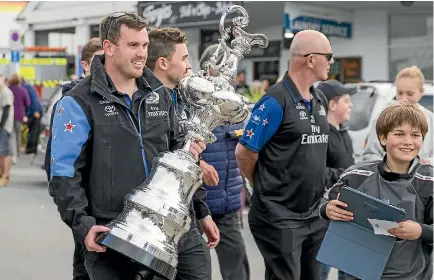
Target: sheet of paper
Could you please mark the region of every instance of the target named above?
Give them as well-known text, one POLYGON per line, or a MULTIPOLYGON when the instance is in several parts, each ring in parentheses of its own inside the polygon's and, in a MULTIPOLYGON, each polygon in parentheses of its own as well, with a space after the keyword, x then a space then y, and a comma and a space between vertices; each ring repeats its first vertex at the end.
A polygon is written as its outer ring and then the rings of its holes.
POLYGON ((384 220, 370 219, 368 217, 368 220, 372 226, 376 235, 377 235, 395 236, 389 233, 388 234, 388 230, 393 228, 397 228, 399 227, 398 223, 384 220))

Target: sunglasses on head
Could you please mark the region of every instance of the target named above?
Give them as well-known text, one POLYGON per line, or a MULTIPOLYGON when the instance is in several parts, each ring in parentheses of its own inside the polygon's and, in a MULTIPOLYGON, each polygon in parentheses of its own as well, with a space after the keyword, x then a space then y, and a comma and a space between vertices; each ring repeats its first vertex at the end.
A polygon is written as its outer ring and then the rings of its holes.
POLYGON ((303 57, 307 57, 311 55, 318 55, 325 56, 328 61, 331 61, 333 58, 333 53, 324 53, 312 52, 314 53, 310 53, 303 55, 303 57))
POLYGON ((123 12, 114 12, 108 16, 108 27, 105 35, 105 39, 108 39, 108 35, 114 21, 114 20, 123 16, 129 16, 133 18, 138 21, 142 21, 144 19, 142 19, 135 14, 131 13, 123 12))

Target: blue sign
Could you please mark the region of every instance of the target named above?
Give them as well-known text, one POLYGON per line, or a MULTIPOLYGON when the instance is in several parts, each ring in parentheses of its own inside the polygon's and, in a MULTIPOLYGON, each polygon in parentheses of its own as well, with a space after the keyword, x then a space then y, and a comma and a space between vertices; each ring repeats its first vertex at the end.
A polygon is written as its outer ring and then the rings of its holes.
POLYGON ((340 37, 345 38, 351 38, 352 34, 352 24, 347 22, 339 22, 335 20, 324 19, 305 16, 299 16, 293 20, 291 28, 293 32, 304 30, 314 30, 319 31, 328 36, 340 37))
POLYGON ((18 50, 12 50, 11 53, 11 63, 19 63, 20 61, 20 51, 18 50))

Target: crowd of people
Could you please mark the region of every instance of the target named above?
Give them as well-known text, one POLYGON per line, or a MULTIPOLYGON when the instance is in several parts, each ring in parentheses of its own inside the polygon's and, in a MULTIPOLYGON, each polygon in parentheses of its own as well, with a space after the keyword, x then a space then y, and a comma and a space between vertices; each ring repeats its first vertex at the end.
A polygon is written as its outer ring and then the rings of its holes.
MULTIPOLYGON (((199 140, 191 143, 190 149, 203 173, 203 185, 195 192, 190 209, 193 228, 179 240, 176 280, 211 280, 210 249, 216 249, 223 280, 240 280, 251 279, 248 257, 241 233, 239 211, 242 207, 242 191, 246 178, 253 187, 249 217, 250 230, 261 253, 266 267, 265 275, 259 277, 269 280, 326 280, 330 268, 315 260, 330 220, 351 221, 353 214, 345 210, 346 205, 339 198, 340 187, 346 185, 405 208, 408 214, 398 228, 389 231, 398 238, 383 273, 384 279, 431 279, 433 231, 432 222, 432 139, 428 141, 432 128, 432 115, 416 104, 423 93, 423 76, 417 68, 404 69, 397 77, 397 101, 381 113, 367 144, 379 146, 376 159, 354 164, 351 139, 345 126, 353 106, 350 96, 359 88, 345 86, 337 81, 327 81, 330 66, 333 62, 333 52, 329 40, 321 32, 306 30, 295 35, 291 46, 289 70, 280 81, 270 87, 255 105, 246 123, 214 128, 216 142, 207 145, 199 140), (312 86, 320 80, 318 87, 312 86)), ((149 174, 153 160, 159 153, 178 149, 183 146, 185 132, 178 121, 189 117, 187 105, 178 91, 178 83, 193 72, 189 60, 186 35, 178 28, 149 28, 145 19, 133 13, 113 13, 103 19, 100 25, 100 37, 92 39, 84 48, 85 78, 64 86, 64 95, 56 104, 52 114, 51 133, 46 156, 46 169, 49 180, 49 191, 57 206, 62 220, 71 228, 75 243, 73 280, 160 279, 126 257, 95 242, 96 235, 110 230, 105 225, 121 213, 125 194, 140 185, 149 174), (103 108, 110 104, 110 114, 103 108)), ((215 45, 205 50, 200 60, 201 69, 216 49, 215 45)), ((242 77, 233 85, 236 90, 245 91, 242 77)), ((352 277, 340 271, 340 279, 352 277)), ((216 70, 211 68, 208 74, 216 76, 216 70)), ((217 63, 225 56, 219 52, 217 63)))
POLYGON ((11 164, 16 162, 22 152, 32 155, 35 155, 37 151, 38 140, 41 128, 41 118, 43 111, 40 98, 34 88, 23 80, 18 73, 13 73, 8 79, 0 73, 0 112, 1 116, 0 125, 0 186, 5 186, 9 184, 11 164), (26 139, 21 138, 26 135, 26 139), (24 129, 26 133, 22 133, 24 129))

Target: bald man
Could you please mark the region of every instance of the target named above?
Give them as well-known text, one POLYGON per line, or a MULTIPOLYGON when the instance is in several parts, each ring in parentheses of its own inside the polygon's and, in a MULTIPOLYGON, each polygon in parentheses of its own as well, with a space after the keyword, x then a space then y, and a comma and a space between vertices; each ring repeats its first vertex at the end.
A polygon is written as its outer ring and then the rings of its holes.
POLYGON ((254 184, 249 217, 250 228, 266 265, 265 280, 320 280, 320 263, 316 261, 316 256, 326 230, 325 221, 319 217, 318 208, 322 201, 326 174, 326 159, 329 127, 326 115, 327 101, 324 95, 314 89, 313 83, 327 79, 330 66, 333 61, 332 49, 328 40, 322 33, 311 30, 299 32, 294 38, 290 50, 290 61, 289 70, 281 81, 272 86, 260 101, 254 107, 250 120, 236 149, 236 156, 241 172, 254 184))

